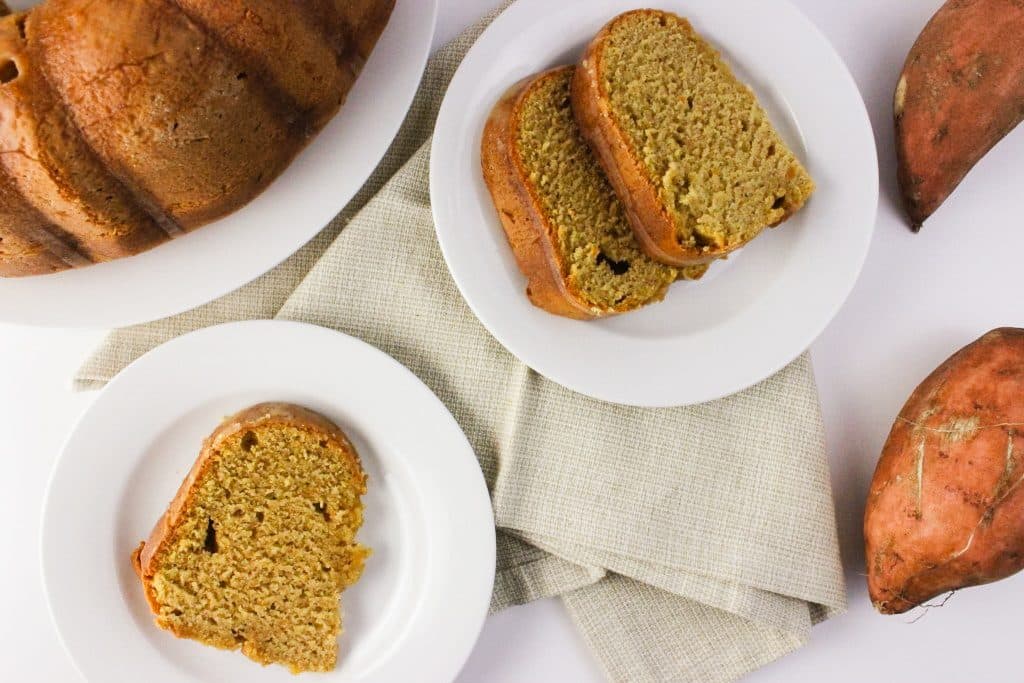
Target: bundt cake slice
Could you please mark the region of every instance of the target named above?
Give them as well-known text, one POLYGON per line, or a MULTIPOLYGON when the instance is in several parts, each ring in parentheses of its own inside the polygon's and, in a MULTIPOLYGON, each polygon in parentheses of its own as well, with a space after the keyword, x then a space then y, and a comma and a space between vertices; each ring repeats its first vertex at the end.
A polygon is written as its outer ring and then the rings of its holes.
POLYGON ((83 142, 41 74, 38 65, 28 51, 24 34, 28 14, 16 14, 0 18, 0 167, 7 178, 3 201, 7 206, 6 214, 23 216, 17 227, 13 218, 0 224, 0 238, 27 231, 38 241, 45 238, 44 233, 56 239, 78 254, 77 264, 108 260, 139 252, 167 239, 168 235, 144 212, 136 206, 133 199, 83 142), (13 210, 14 205, 23 205, 31 210, 13 210), (37 224, 33 229, 29 224, 34 213, 37 224))
POLYGON ((259 404, 230 417, 208 437, 199 456, 164 516, 131 558, 158 626, 176 635, 225 649, 239 649, 248 657, 263 664, 280 663, 294 671, 328 671, 335 666, 341 622, 339 593, 359 579, 369 550, 356 542, 355 536, 362 523, 366 478, 355 449, 340 429, 319 414, 291 404, 259 404))
POLYGON ((573 81, 573 108, 582 130, 628 208, 631 223, 647 254, 673 266, 711 262, 746 244, 767 227, 779 224, 805 205, 815 185, 802 164, 778 134, 752 91, 736 77, 721 56, 681 17, 660 10, 634 10, 611 20, 589 44, 573 81))
POLYGON ((623 207, 580 134, 570 106, 569 87, 574 68, 567 65, 528 78, 513 87, 495 106, 485 127, 481 150, 483 174, 517 263, 527 279, 527 294, 534 305, 561 316, 587 319, 625 312, 662 299, 670 284, 681 278, 694 279, 704 275, 705 265, 679 270, 653 261, 642 252, 625 217, 623 207))

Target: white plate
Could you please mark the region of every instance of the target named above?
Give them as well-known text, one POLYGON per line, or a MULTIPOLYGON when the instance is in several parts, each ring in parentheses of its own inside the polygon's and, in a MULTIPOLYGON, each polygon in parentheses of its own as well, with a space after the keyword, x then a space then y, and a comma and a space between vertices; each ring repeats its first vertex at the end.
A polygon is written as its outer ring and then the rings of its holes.
MULTIPOLYGON (((235 213, 145 253, 128 258, 51 275, 22 278, 0 278, 0 321, 47 326, 108 328, 140 323, 182 312, 230 292, 271 269, 316 235, 352 198, 380 161, 403 121, 417 89, 429 53, 437 14, 438 0, 399 0, 388 24, 343 108, 283 173, 253 201, 235 213)), ((23 6, 36 4, 23 0, 13 4, 23 6)))
POLYGON ((364 525, 357 538, 374 549, 362 579, 343 595, 345 631, 337 670, 315 680, 390 683, 397 681, 447 682, 456 676, 476 640, 490 602, 495 563, 493 516, 485 482, 469 443, 446 408, 412 373, 385 354, 356 339, 326 329, 296 323, 253 321, 204 329, 164 344, 129 366, 104 389, 73 431, 55 468, 46 498, 42 537, 42 565, 48 602, 62 641, 80 671, 90 682, 145 681, 149 683, 296 681, 283 666, 260 667, 237 652, 221 651, 177 638, 155 626, 128 556, 166 507, 198 454, 201 440, 227 415, 260 401, 283 400, 307 406, 332 418, 352 438, 369 476, 364 525))
POLYGON ((612 402, 653 407, 695 404, 740 391, 778 371, 805 350, 834 316, 853 287, 867 253, 877 210, 878 176, 874 138, 861 97, 845 65, 819 31, 789 2, 752 0, 562 0, 520 0, 494 21, 467 55, 448 90, 433 137, 431 195, 438 238, 451 273, 468 304, 491 333, 512 353, 544 376, 581 393, 612 402), (766 233, 728 261, 714 265, 703 281, 673 285, 665 301, 625 316, 583 323, 553 316, 530 305, 524 293, 525 280, 518 271, 480 173, 479 145, 485 120, 499 96, 520 78, 555 65, 574 62, 587 42, 610 19, 623 11, 649 5, 687 16, 699 32, 719 48, 740 77, 753 87, 782 135, 806 164, 819 187, 807 206, 781 228, 766 233))

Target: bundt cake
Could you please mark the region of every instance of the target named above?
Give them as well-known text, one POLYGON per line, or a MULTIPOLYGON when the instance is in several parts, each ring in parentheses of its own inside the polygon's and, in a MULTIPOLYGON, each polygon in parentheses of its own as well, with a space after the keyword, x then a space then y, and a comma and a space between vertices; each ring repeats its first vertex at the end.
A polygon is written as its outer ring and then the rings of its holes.
POLYGON ((341 429, 319 414, 292 404, 269 403, 256 405, 226 419, 205 441, 202 451, 165 514, 131 557, 157 625, 177 635, 224 649, 240 649, 244 655, 262 664, 281 663, 294 671, 328 671, 335 666, 341 622, 339 593, 359 579, 369 550, 354 540, 362 522, 366 478, 357 453, 341 429))
POLYGON ((567 65, 529 77, 512 87, 495 106, 485 127, 481 149, 482 171, 518 265, 527 279, 527 294, 534 305, 555 314, 584 320, 629 311, 663 298, 669 286, 679 278, 694 279, 702 276, 707 266, 696 266, 680 270, 651 260, 641 250, 626 219, 624 209, 580 133, 571 111, 569 86, 575 68, 567 65))
POLYGON ((716 50, 695 32, 687 20, 660 10, 635 10, 618 16, 608 23, 589 44, 572 83, 572 105, 582 130, 622 200, 641 245, 652 258, 676 266, 705 263, 724 256, 756 237, 765 227, 777 225, 801 208, 813 192, 814 183, 801 163, 777 133, 753 92, 735 76, 716 50))
POLYGON ((272 181, 339 108, 389 18, 395 0, 133 0, 47 0, 32 10, 0 18, 0 253, 0 276, 41 274, 138 253, 242 207, 272 181))

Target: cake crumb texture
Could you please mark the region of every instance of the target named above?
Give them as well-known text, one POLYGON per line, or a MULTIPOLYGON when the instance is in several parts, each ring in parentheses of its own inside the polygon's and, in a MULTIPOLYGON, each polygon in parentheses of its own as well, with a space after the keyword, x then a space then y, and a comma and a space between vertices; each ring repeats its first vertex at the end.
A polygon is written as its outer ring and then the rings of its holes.
POLYGON ((260 420, 239 420, 227 434, 214 434, 169 511, 147 543, 157 543, 155 548, 140 547, 133 559, 142 578, 157 625, 178 635, 224 649, 237 649, 260 664, 281 663, 294 672, 332 670, 337 659, 337 636, 341 631, 340 592, 357 581, 370 551, 354 540, 363 518, 362 496, 366 490, 366 478, 354 449, 340 433, 321 430, 313 423, 272 417, 260 420))
POLYGON ((642 252, 624 215, 624 209, 582 136, 572 113, 569 88, 574 67, 564 67, 543 76, 528 91, 519 105, 516 119, 515 140, 524 171, 547 220, 554 230, 568 288, 582 297, 589 306, 604 310, 630 310, 662 298, 668 286, 677 279, 699 278, 707 268, 702 266, 679 270, 653 261, 642 252))
POLYGON ((676 238, 681 246, 712 253, 730 250, 753 239, 764 227, 777 225, 805 203, 815 188, 812 179, 778 134, 751 90, 736 78, 716 50, 694 32, 688 21, 669 13, 644 10, 624 14, 614 21, 601 52, 601 84, 609 102, 613 118, 624 133, 674 223, 676 238))

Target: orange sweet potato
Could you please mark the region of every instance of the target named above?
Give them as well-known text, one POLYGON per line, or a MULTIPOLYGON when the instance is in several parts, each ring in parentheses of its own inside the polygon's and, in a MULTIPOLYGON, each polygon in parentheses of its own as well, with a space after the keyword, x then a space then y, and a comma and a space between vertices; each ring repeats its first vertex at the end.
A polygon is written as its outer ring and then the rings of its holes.
POLYGON ((989 332, 945 361, 915 390, 896 419, 884 447, 871 484, 864 521, 869 594, 876 610, 888 614, 904 612, 944 592, 1002 579, 1024 568, 1024 337, 1023 329, 1003 328, 989 332))
POLYGON ((915 231, 944 202, 975 164, 1024 118, 1024 3, 1019 0, 948 0, 926 26, 909 53, 895 92, 894 105, 899 182, 905 208, 915 231))

